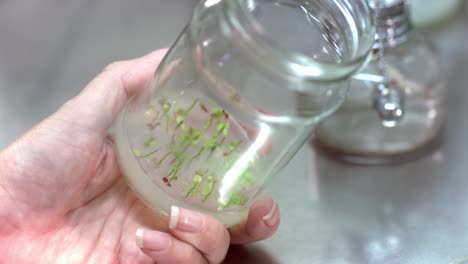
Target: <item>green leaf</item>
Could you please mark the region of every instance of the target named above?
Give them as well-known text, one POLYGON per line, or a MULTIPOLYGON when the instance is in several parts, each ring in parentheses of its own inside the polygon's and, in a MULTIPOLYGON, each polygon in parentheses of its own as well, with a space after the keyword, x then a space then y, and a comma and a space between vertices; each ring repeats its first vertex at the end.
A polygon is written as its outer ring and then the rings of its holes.
POLYGON ((184 135, 183 134, 179 136, 179 140, 183 143, 188 142, 190 138, 188 137, 190 136, 184 135))
POLYGON ((226 123, 222 122, 220 123, 219 123, 216 129, 217 131, 221 131, 226 127, 226 123))
POLYGON ((207 177, 207 182, 201 192, 201 193, 204 197, 203 201, 206 201, 210 196, 213 192, 214 188, 216 182, 213 176, 212 177, 211 175, 207 177))
POLYGON ((223 136, 221 140, 218 144, 218 146, 222 146, 224 144, 226 137, 223 136))
POLYGON ((158 142, 156 140, 154 137, 151 137, 147 139, 144 143, 145 147, 152 147, 156 146, 158 142))
POLYGON ((146 154, 140 154, 140 157, 145 158, 147 158, 153 155, 159 151, 161 149, 159 148, 157 149, 156 149, 146 154))
POLYGON ((191 158, 191 160, 193 160, 201 156, 204 151, 206 150, 205 146, 201 147, 198 153, 191 158))
POLYGON ((198 175, 199 174, 196 174, 193 180, 193 182, 200 183, 202 180, 203 179, 202 176, 198 175))
POLYGON ((178 152, 174 152, 174 155, 177 161, 176 166, 177 164, 180 168, 181 162, 182 164, 185 160, 185 152, 179 151, 178 152))
POLYGON ((209 149, 213 148, 217 146, 217 140, 215 139, 207 139, 209 140, 205 141, 204 147, 207 149, 209 149))
POLYGON ((160 167, 161 165, 164 161, 170 154, 171 153, 166 153, 162 158, 158 160, 156 159, 155 158, 154 163, 156 167, 160 167))
POLYGON ((213 122, 213 118, 211 116, 210 119, 206 121, 204 126, 206 130, 207 129, 210 128, 213 122))
POLYGON ((199 183, 195 182, 193 182, 191 187, 188 191, 186 195, 186 199, 187 198, 192 194, 193 194, 198 187, 199 183))
POLYGON ((243 141, 237 140, 235 140, 231 142, 228 146, 228 152, 232 152, 236 150, 242 142, 243 141))
POLYGON ((188 114, 192 109, 193 111, 193 109, 199 101, 199 99, 195 99, 197 100, 194 100, 191 106, 187 109, 184 111, 188 114))
POLYGON ((142 154, 141 150, 135 148, 132 150, 134 155, 138 157, 141 157, 142 154))
POLYGON ((208 108, 202 103, 199 104, 199 105, 202 111, 207 112, 209 112, 208 108))
POLYGON ((251 187, 256 181, 256 175, 254 171, 248 170, 242 175, 240 183, 245 187, 251 187))
POLYGON ((222 118, 224 114, 222 109, 218 108, 213 108, 211 111, 211 116, 217 119, 221 118, 221 116, 222 118))
POLYGON ((229 204, 234 205, 241 206, 245 204, 246 204, 247 200, 246 199, 240 192, 236 192, 231 196, 229 204))
POLYGON ((172 106, 170 103, 166 102, 163 106, 163 110, 165 114, 166 113, 167 114, 170 110, 172 106))
POLYGON ((230 124, 228 123, 227 122, 222 131, 223 138, 224 137, 225 139, 228 135, 230 124))
POLYGON ((210 182, 212 183, 207 183, 204 187, 201 192, 202 195, 205 196, 209 195, 212 191, 214 186, 214 182, 210 182))
POLYGON ((176 121, 176 128, 179 128, 184 122, 184 120, 182 116, 178 115, 177 115, 175 119, 176 121))
POLYGON ((190 144, 192 145, 196 145, 199 141, 201 139, 202 133, 198 129, 191 127, 190 126, 189 132, 190 140, 190 144))

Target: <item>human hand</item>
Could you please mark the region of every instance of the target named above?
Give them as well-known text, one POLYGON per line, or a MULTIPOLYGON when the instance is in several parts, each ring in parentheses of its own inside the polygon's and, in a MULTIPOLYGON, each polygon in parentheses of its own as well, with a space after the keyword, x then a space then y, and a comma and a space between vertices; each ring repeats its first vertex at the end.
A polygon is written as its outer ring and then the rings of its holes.
POLYGON ((268 238, 277 230, 280 218, 276 203, 270 197, 262 197, 251 208, 248 219, 245 223, 228 230, 214 218, 180 208, 174 208, 168 223, 144 205, 131 191, 122 177, 116 160, 112 140, 107 131, 129 97, 143 88, 164 55, 165 51, 160 50, 138 59, 112 63, 77 96, 6 149, 0 153, 0 248, 2 263, 202 263, 218 263, 223 261, 230 243, 244 244, 268 238))

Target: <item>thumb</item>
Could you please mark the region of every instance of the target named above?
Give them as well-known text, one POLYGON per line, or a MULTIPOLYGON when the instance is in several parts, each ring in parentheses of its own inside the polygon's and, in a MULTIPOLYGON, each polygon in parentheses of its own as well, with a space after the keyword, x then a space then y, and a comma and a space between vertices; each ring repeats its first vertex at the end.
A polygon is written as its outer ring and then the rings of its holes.
POLYGON ((76 125, 99 132, 104 132, 109 128, 118 114, 122 109, 129 98, 143 89, 145 85, 152 77, 157 67, 166 53, 166 49, 155 51, 140 58, 126 61, 115 62, 107 66, 95 79, 91 81, 79 95, 68 102, 57 112, 59 118, 72 121, 76 125))

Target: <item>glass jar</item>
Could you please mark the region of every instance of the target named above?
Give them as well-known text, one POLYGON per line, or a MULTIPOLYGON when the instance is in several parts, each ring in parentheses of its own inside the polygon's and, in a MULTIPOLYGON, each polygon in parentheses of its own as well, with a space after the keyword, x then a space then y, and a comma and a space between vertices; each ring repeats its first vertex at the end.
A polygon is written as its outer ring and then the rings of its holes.
POLYGON ((172 205, 193 209, 216 217, 228 227, 246 220, 249 207, 264 187, 266 180, 283 168, 307 140, 316 124, 336 110, 342 104, 347 89, 344 83, 369 57, 375 33, 374 20, 366 1, 328 0, 301 1, 241 0, 205 0, 197 4, 191 21, 173 45, 158 68, 154 78, 143 92, 130 101, 116 122, 116 146, 121 168, 130 186, 141 199, 164 216, 168 214, 172 205), (315 99, 314 108, 301 109, 296 102, 297 93, 315 99))
POLYGON ((331 117, 323 122, 316 131, 314 141, 320 150, 346 162, 368 165, 396 163, 409 161, 424 155, 436 146, 443 127, 444 115, 444 104, 446 89, 446 78, 435 49, 429 41, 417 32, 413 31, 405 2, 401 0, 381 0, 387 4, 379 11, 380 15, 377 22, 378 41, 374 48, 374 55, 372 60, 365 69, 353 77, 349 95, 342 108, 331 117))

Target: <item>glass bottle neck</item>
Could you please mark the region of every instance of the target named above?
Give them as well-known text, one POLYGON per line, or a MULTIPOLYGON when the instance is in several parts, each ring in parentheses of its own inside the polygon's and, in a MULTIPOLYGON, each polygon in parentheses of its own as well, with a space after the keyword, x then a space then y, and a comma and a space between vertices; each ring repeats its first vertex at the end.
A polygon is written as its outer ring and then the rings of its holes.
MULTIPOLYGON (((234 48, 265 74, 270 74, 289 81, 298 82, 329 82, 340 81, 348 78, 358 70, 364 61, 368 58, 374 41, 375 31, 375 21, 369 6, 365 0, 318 0, 314 1, 276 0, 271 1, 257 0, 219 0, 217 1, 201 1, 197 7, 192 21, 193 25, 200 25, 202 20, 210 20, 217 25, 210 28, 218 28, 223 40, 234 48), (276 18, 282 17, 283 21, 276 18)), ((207 32, 208 28, 192 27, 190 40, 196 44, 200 34, 207 32)), ((206 46, 200 45, 200 50, 209 50, 206 46)))
POLYGON ((382 44, 386 47, 394 47, 407 41, 410 37, 413 31, 413 27, 410 15, 408 11, 408 7, 405 1, 397 1, 399 2, 389 6, 385 6, 382 8, 377 8, 377 40, 376 47, 382 44))

